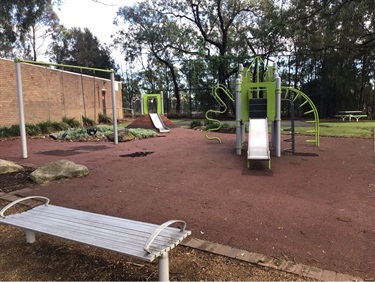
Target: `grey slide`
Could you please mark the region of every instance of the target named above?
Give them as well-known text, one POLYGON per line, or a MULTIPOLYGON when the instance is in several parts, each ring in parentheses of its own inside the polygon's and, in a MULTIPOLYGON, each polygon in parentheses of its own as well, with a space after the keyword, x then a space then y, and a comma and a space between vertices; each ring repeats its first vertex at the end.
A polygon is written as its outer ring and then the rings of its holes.
POLYGON ((170 130, 169 128, 165 126, 160 117, 157 113, 150 113, 149 115, 154 126, 160 133, 163 133, 170 132, 170 130))

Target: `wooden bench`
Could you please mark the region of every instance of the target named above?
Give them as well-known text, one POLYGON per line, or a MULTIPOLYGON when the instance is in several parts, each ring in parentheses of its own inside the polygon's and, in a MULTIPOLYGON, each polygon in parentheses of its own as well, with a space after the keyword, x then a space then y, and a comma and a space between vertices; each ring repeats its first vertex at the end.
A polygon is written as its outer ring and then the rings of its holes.
POLYGON ((85 244, 116 252, 149 262, 151 262, 158 257, 158 273, 160 281, 169 281, 169 265, 168 252, 175 247, 192 232, 185 230, 186 223, 179 220, 172 220, 160 225, 153 224, 82 211, 62 207, 49 204, 49 199, 41 196, 32 196, 16 200, 5 206, 0 212, 0 223, 7 224, 25 229, 27 243, 35 243, 35 233, 42 233, 85 244), (42 199, 45 203, 21 213, 4 216, 5 211, 18 203, 30 199, 42 199), (175 223, 180 225, 179 228, 169 227, 175 223))
POLYGON ((334 116, 335 117, 337 117, 342 118, 342 122, 343 120, 344 122, 347 117, 350 122, 352 118, 355 118, 357 122, 358 122, 360 118, 365 118, 368 116, 363 114, 362 115, 362 111, 338 111, 339 114, 334 116))

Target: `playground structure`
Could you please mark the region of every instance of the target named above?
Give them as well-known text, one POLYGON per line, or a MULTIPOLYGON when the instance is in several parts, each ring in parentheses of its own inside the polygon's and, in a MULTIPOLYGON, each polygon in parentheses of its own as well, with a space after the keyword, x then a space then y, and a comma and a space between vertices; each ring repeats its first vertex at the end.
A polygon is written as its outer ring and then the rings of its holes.
POLYGON ((283 130, 290 133, 291 138, 283 140, 292 143, 291 148, 284 150, 294 153, 295 148, 294 143, 294 105, 297 99, 304 100, 298 106, 304 110, 303 114, 313 118, 307 122, 313 124, 314 129, 306 132, 314 135, 314 139, 305 140, 314 144, 319 147, 319 118, 317 110, 314 104, 308 96, 299 90, 289 87, 282 87, 280 78, 277 72, 277 66, 275 62, 272 66, 265 66, 263 59, 257 56, 251 61, 250 66, 246 68, 240 65, 236 81, 235 98, 227 88, 223 85, 215 85, 212 90, 212 95, 221 107, 221 110, 210 110, 206 112, 206 120, 217 122, 218 126, 207 130, 205 135, 207 139, 221 142, 220 138, 209 136, 209 132, 220 129, 222 123, 217 119, 208 116, 212 113, 221 114, 226 112, 227 106, 220 96, 220 93, 227 96, 229 100, 235 101, 236 125, 236 143, 235 147, 237 155, 241 155, 242 149, 246 143, 245 128, 248 124, 247 153, 247 167, 249 168, 251 160, 264 160, 268 161, 268 168, 271 168, 270 153, 270 147, 268 135, 268 126, 271 122, 271 144, 274 148, 276 157, 281 157, 281 105, 282 101, 288 101, 292 109, 291 123, 290 127, 283 130), (307 106, 308 110, 304 111, 307 106))
POLYGON ((165 133, 170 132, 170 130, 163 122, 160 116, 160 115, 164 115, 164 110, 163 106, 162 95, 160 94, 141 94, 141 103, 142 115, 146 115, 148 114, 152 122, 154 127, 161 133, 165 133), (150 109, 149 104, 150 100, 153 105, 157 104, 156 105, 156 113, 150 113, 150 109))

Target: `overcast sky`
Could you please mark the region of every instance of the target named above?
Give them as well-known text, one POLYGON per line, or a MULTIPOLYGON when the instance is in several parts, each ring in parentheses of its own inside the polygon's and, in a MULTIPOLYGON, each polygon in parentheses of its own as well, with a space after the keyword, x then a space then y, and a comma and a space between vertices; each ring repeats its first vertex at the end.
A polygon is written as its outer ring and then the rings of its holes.
POLYGON ((94 36, 98 37, 101 44, 105 43, 110 44, 111 42, 110 36, 115 30, 115 26, 113 25, 113 21, 119 8, 126 5, 129 6, 134 4, 138 0, 63 0, 59 10, 55 8, 55 11, 59 17, 60 23, 67 28, 78 27, 83 28, 87 27, 91 31, 94 36))

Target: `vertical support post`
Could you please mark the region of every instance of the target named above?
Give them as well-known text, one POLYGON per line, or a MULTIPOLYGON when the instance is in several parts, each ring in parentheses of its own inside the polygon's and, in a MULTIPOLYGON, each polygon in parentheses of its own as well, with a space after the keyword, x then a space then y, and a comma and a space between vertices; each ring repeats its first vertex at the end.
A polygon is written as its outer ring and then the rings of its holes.
POLYGON ((273 80, 275 84, 275 115, 272 123, 271 130, 271 142, 273 147, 275 148, 277 147, 276 142, 276 134, 277 136, 276 129, 276 114, 277 110, 276 101, 276 93, 277 89, 276 80, 279 75, 278 76, 277 69, 277 64, 275 61, 273 64, 273 69, 272 67, 273 73, 273 80))
POLYGON ((169 263, 168 252, 164 253, 158 258, 158 275, 159 281, 169 281, 169 263))
POLYGON ((277 77, 276 81, 275 106, 276 107, 275 112, 275 123, 276 121, 275 127, 276 125, 275 132, 275 147, 276 157, 281 157, 281 143, 280 138, 281 140, 281 78, 277 77))
MULTIPOLYGON (((243 142, 247 139, 245 139, 246 137, 246 125, 243 121, 242 123, 241 132, 242 136, 241 138, 243 142)), ((248 125, 248 122, 247 123, 248 125)))
POLYGON ((35 241, 35 232, 30 230, 25 230, 26 238, 26 242, 29 243, 34 243, 35 241))
POLYGON ((280 142, 281 136, 281 79, 277 71, 277 65, 276 60, 273 65, 273 72, 274 70, 273 76, 275 84, 275 115, 274 122, 272 126, 272 142, 275 149, 275 153, 276 157, 280 157, 281 155, 281 140, 280 142))
POLYGON ((242 138, 242 134, 241 105, 241 85, 242 75, 240 74, 238 78, 236 80, 235 102, 236 110, 236 153, 237 155, 241 155, 242 145, 243 141, 242 138))
POLYGON ((118 144, 118 138, 117 119, 117 114, 116 101, 115 88, 114 71, 112 71, 110 75, 111 79, 111 87, 112 105, 112 112, 113 124, 114 142, 116 144, 118 144))
POLYGON ((141 114, 144 115, 144 103, 143 98, 144 94, 142 92, 141 97, 141 114))
POLYGON ((28 159, 27 144, 26 136, 25 121, 24 115, 23 98, 22 83, 21 68, 19 59, 15 59, 15 63, 16 83, 17 95, 18 103, 19 125, 20 126, 21 146, 21 153, 22 153, 21 157, 26 159, 27 157, 28 159))
POLYGON ((161 102, 160 101, 161 104, 161 114, 164 115, 164 102, 163 91, 160 92, 161 102))

